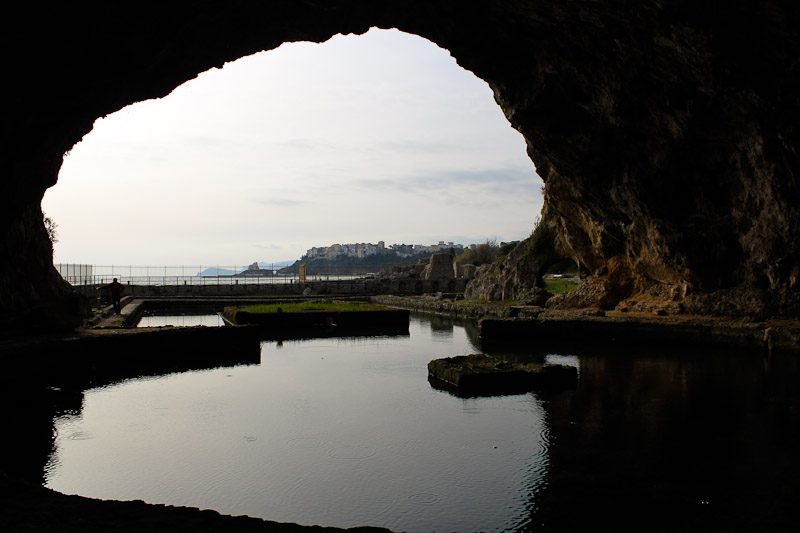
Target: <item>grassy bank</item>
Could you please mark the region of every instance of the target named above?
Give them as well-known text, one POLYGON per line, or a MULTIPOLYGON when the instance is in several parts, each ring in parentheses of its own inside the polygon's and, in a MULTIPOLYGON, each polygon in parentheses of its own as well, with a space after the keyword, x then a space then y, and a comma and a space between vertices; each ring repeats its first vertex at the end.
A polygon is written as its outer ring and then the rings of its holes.
POLYGON ((377 334, 408 334, 409 314, 407 310, 394 309, 384 306, 362 301, 317 300, 313 301, 265 304, 226 308, 222 316, 229 322, 236 325, 254 325, 276 332, 304 332, 306 336, 327 332, 336 332, 340 334, 364 335, 373 332, 377 334))
POLYGON ((236 310, 253 314, 289 313, 308 312, 345 312, 376 311, 384 309, 384 307, 367 302, 349 301, 305 301, 301 302, 295 302, 268 304, 263 304, 240 307, 236 310))
POLYGON ((574 290, 578 287, 579 281, 577 278, 563 278, 559 279, 544 279, 544 288, 549 292, 553 294, 563 294, 568 293, 574 290))

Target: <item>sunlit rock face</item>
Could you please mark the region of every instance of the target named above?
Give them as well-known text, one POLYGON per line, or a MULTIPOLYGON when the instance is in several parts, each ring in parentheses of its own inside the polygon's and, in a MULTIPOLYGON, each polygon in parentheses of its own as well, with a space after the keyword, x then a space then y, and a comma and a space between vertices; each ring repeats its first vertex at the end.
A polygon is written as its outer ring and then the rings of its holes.
MULTIPOLYGON (((0 188, 0 245, 5 257, 0 269, 0 314, 6 319, 20 318, 42 306, 70 313, 63 284, 57 281, 38 211, 44 190, 55 183, 63 154, 91 129, 94 120, 136 101, 163 96, 202 71, 291 40, 323 41, 337 33, 364 33, 370 26, 393 27, 425 37, 449 50, 461 65, 488 82, 511 124, 526 137, 531 158, 546 183, 544 222, 555 229, 557 246, 580 264, 606 308, 637 295, 681 302, 688 311, 797 314, 800 271, 798 155, 800 112, 798 13, 792 1, 730 2, 721 7, 681 1, 618 3, 602 2, 503 1, 489 2, 430 1, 410 8, 407 2, 305 1, 287 2, 172 2, 154 11, 113 4, 98 10, 67 3, 42 12, 21 13, 3 35, 4 71, 9 97, 3 123, 2 184, 0 188)), ((122 224, 136 221, 98 221, 122 224)))

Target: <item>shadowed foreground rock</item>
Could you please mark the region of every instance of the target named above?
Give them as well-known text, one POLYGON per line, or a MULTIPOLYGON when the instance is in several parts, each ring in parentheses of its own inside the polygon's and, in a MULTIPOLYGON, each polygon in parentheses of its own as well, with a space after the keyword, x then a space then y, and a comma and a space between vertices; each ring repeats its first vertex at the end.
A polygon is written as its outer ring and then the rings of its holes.
POLYGON ((13 481, 0 474, 0 531, 108 532, 177 531, 193 532, 204 531, 259 532, 339 532, 343 531, 362 532, 385 532, 390 531, 382 528, 361 527, 348 529, 314 526, 301 526, 297 524, 266 521, 244 516, 227 516, 211 510, 202 510, 194 508, 147 504, 141 501, 110 501, 63 494, 44 488, 13 481))
POLYGON ((449 391, 459 396, 487 396, 522 393, 534 390, 567 388, 575 386, 577 379, 577 369, 571 366, 533 363, 515 363, 480 354, 473 354, 432 360, 428 365, 429 381, 434 387, 449 391))

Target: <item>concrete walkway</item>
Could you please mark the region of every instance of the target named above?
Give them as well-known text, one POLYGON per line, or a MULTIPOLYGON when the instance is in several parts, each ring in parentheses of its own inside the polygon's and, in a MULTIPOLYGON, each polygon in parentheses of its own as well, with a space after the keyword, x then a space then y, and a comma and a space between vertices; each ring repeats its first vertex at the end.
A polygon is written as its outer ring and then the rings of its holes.
POLYGON ((109 328, 132 327, 136 324, 141 316, 144 300, 127 296, 121 299, 122 308, 119 315, 115 314, 112 306, 108 306, 102 309, 98 314, 99 320, 92 326, 102 328, 109 328))
MULTIPOLYGON (((238 306, 267 303, 304 300, 309 298, 301 296, 278 297, 230 296, 212 296, 194 297, 190 296, 142 297, 134 297, 129 295, 121 299, 122 308, 120 314, 116 315, 112 306, 107 306, 95 313, 95 317, 86 325, 91 328, 134 328, 145 311, 155 311, 167 314, 215 313, 220 312, 227 306, 238 306)), ((359 297, 343 297, 338 299, 364 299, 359 297)))

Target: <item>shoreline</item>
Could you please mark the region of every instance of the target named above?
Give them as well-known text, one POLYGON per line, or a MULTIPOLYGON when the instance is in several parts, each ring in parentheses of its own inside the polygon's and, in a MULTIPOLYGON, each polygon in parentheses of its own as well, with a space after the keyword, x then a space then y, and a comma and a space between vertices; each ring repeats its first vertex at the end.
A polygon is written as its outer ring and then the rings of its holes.
POLYGON ((660 346, 686 346, 743 349, 771 352, 776 351, 800 354, 800 319, 773 319, 754 321, 744 318, 675 314, 662 315, 654 313, 613 311, 599 312, 595 309, 554 310, 541 307, 459 300, 455 301, 425 297, 378 296, 371 299, 376 303, 455 318, 479 321, 481 328, 481 343, 492 347, 517 345, 534 342, 565 343, 587 342, 615 345, 630 345, 656 343, 660 346))
POLYGON ((3 512, 0 516, 0 529, 7 531, 73 531, 77 532, 98 531, 138 532, 143 531, 217 531, 250 532, 344 532, 383 533, 391 531, 384 528, 364 526, 345 528, 322 526, 306 526, 294 523, 276 522, 243 515, 226 515, 213 510, 193 507, 146 503, 140 500, 125 501, 119 500, 105 500, 75 495, 67 495, 42 486, 37 486, 11 479, 0 473, 0 502, 3 512))
MULTIPOLYGON (((381 296, 372 299, 377 303, 459 319, 480 320, 482 347, 587 344, 604 347, 642 345, 661 347, 686 346, 752 351, 755 355, 776 352, 800 354, 800 320, 774 319, 757 322, 739 318, 611 312, 599 314, 594 310, 557 311, 538 307, 445 300, 428 297, 381 296)), ((81 329, 72 334, 22 337, 0 342, 0 358, 15 381, 8 388, 40 387, 51 380, 60 384, 67 391, 76 391, 141 375, 152 375, 213 367, 258 364, 260 335, 257 328, 244 327, 214 328, 207 327, 121 328, 81 329), (169 345, 181 349, 165 350, 169 345)), ((187 507, 176 507, 133 501, 102 500, 63 494, 0 472, 0 496, 4 510, 0 523, 6 530, 55 529, 70 531, 98 531, 112 528, 119 531, 137 531, 151 529, 194 530, 201 528, 240 531, 389 531, 385 529, 364 527, 347 530, 336 528, 271 522, 251 517, 222 515, 218 512, 187 507)))

